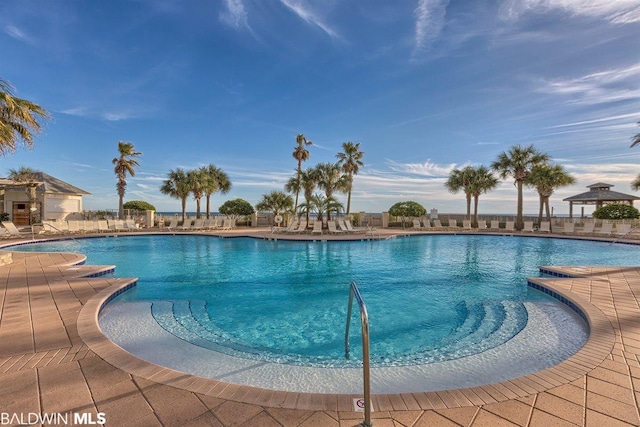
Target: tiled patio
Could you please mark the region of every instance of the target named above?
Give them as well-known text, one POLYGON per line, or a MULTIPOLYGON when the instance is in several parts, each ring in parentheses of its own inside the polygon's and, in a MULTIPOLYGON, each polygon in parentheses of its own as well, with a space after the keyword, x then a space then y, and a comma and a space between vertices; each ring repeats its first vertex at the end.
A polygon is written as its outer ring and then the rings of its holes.
MULTIPOLYGON (((139 361, 98 336, 90 325, 101 299, 132 280, 107 277, 82 278, 87 275, 104 271, 105 267, 73 265, 82 259, 81 255, 14 253, 13 262, 0 268, 0 425, 15 425, 15 422, 2 422, 3 418, 30 414, 75 413, 92 414, 92 421, 102 412, 108 426, 317 426, 322 427, 359 425, 364 415, 351 410, 351 396, 298 394, 263 390, 195 378, 139 361)), ((578 354, 554 368, 511 381, 472 389, 438 392, 374 396, 373 422, 376 427, 398 426, 640 426, 638 404, 640 385, 640 267, 614 268, 557 268, 576 277, 568 279, 535 279, 561 293, 587 311, 592 327, 592 339, 578 354)))

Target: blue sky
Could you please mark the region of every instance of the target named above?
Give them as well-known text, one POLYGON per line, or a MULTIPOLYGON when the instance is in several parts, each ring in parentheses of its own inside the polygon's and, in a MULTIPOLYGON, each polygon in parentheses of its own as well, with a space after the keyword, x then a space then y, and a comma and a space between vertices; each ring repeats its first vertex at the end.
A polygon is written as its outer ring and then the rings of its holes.
MULTIPOLYGON (((31 100, 48 109, 54 118, 35 142, 34 151, 23 149, 0 160, 0 176, 21 165, 37 168, 94 194, 84 200, 85 209, 117 208, 116 181, 111 160, 117 156, 117 141, 130 141, 143 153, 136 176, 128 179, 126 200, 143 199, 164 211, 178 211, 181 203, 157 191, 171 168, 195 168, 212 163, 226 171, 234 186, 229 194, 213 196, 213 208, 236 196, 255 204, 265 192, 280 190, 297 167, 292 155, 296 135, 302 133, 314 142, 305 168, 333 160, 345 141, 361 142, 365 165, 354 181, 352 211, 382 212, 398 201, 413 200, 442 212, 464 212, 464 196, 449 194, 442 185, 453 168, 490 163, 514 144, 534 144, 575 176, 578 184, 558 190, 550 201, 556 213, 569 213, 563 198, 586 190, 587 185, 602 181, 614 184, 614 190, 634 194, 629 184, 640 172, 640 148, 628 148, 640 120, 640 5, 637 0, 420 0, 316 1, 290 0, 141 0, 79 1, 22 0, 0 2, 0 76, 14 84, 17 96, 31 100)), ((510 179, 480 198, 480 213, 515 213, 516 191, 510 179)), ((525 212, 537 212, 537 193, 525 190, 525 212)), ((187 210, 195 210, 195 202, 190 199, 187 210)))

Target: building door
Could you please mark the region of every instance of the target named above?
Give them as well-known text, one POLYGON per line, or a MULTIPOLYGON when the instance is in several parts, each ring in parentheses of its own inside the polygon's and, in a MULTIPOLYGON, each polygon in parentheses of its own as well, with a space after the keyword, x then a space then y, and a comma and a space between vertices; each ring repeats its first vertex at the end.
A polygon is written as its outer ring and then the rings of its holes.
POLYGON ((29 225, 29 215, 30 213, 29 208, 29 204, 25 202, 13 202, 12 220, 15 225, 29 225))

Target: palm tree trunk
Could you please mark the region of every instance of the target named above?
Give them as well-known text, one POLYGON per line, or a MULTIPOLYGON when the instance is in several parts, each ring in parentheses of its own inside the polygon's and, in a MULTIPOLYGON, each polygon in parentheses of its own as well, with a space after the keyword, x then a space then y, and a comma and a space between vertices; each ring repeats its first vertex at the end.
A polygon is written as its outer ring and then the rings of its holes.
POLYGON ((545 204, 544 200, 544 196, 540 195, 539 196, 539 210, 538 223, 539 225, 542 221, 543 213, 543 209, 545 204))
POLYGON ((467 192, 466 197, 467 216, 467 217, 470 221, 471 219, 471 194, 467 192))
POLYGON ((545 196, 544 201, 546 213, 546 216, 549 222, 550 226, 550 231, 552 231, 551 226, 551 217, 549 200, 550 196, 545 196))
POLYGON ((480 196, 476 195, 474 197, 474 215, 473 222, 474 220, 474 225, 477 225, 478 223, 478 211, 479 197, 480 196))
POLYGON ((181 200, 182 210, 182 223, 184 224, 186 217, 186 198, 182 198, 181 200))
POLYGON ((119 202, 118 215, 119 219, 123 220, 124 218, 124 212, 123 203, 124 195, 119 195, 119 202))
POLYGON ((197 209, 196 210, 196 218, 198 218, 198 220, 201 216, 201 200, 202 199, 198 198, 196 200, 197 209))
POLYGON ((207 194, 206 197, 206 219, 209 219, 210 217, 210 199, 211 195, 209 194, 207 194))
POLYGON ((517 200, 517 206, 516 227, 517 230, 523 230, 523 181, 518 179, 517 184, 518 195, 517 200))

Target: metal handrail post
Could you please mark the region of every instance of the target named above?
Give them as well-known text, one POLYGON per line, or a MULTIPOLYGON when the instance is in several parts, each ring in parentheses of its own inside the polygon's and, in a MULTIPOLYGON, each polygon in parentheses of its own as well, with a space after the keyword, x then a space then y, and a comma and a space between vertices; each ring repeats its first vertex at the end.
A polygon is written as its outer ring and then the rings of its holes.
POLYGON ((351 282, 348 309, 345 337, 345 357, 349 360, 349 333, 352 309, 352 304, 354 296, 359 304, 362 330, 363 362, 363 376, 364 398, 364 410, 365 418, 362 425, 365 427, 372 427, 371 418, 370 374, 369 334, 369 322, 366 307, 355 282, 351 282))

